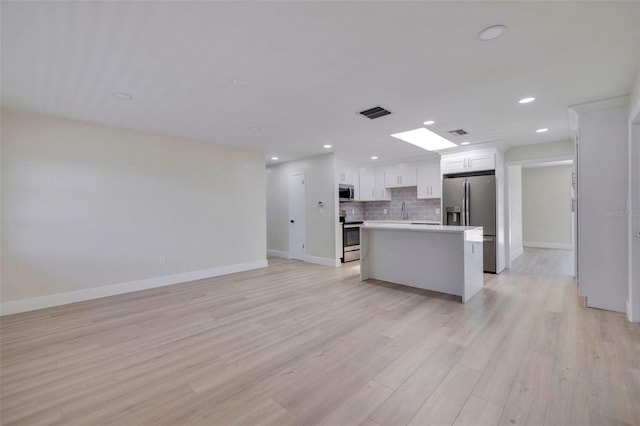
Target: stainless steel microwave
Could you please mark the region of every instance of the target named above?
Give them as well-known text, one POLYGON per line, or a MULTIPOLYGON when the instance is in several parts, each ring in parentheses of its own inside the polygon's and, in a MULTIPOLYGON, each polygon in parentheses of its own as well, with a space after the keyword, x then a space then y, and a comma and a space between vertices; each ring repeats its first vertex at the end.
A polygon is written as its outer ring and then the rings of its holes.
POLYGON ((343 184, 339 184, 339 201, 353 201, 354 199, 354 187, 353 185, 343 184))

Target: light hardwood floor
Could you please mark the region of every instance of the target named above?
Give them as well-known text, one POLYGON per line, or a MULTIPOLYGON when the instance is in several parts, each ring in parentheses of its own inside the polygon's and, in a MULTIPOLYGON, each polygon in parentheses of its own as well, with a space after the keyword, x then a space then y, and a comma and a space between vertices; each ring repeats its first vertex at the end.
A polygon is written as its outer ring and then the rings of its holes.
POLYGON ((338 269, 272 258, 269 268, 5 317, 1 321, 1 424, 27 424, 85 425, 89 424, 210 425, 347 425, 503 425, 609 425, 640 424, 640 325, 628 323, 622 314, 583 308, 571 278, 571 252, 531 249, 517 260, 513 269, 497 276, 485 275, 485 289, 464 306, 454 297, 375 281, 360 283, 357 262, 338 269))

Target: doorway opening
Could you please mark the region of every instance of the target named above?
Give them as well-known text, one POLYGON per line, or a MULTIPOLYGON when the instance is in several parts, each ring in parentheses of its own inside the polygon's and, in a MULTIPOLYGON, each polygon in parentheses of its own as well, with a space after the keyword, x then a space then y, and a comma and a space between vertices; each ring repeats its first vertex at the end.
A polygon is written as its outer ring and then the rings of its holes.
MULTIPOLYGON (((509 269, 512 263, 529 248, 534 249, 556 249, 573 251, 575 246, 575 195, 573 159, 549 161, 540 160, 507 165, 508 211, 508 253, 507 262, 509 269)), ((575 275, 575 261, 567 263, 567 274, 575 275)), ((573 259, 573 255, 567 257, 573 259)))

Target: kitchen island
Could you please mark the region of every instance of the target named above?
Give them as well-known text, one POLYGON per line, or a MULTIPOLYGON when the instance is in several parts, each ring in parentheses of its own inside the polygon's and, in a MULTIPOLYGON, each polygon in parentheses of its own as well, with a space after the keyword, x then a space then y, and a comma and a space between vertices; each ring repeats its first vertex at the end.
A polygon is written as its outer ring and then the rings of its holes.
POLYGON ((483 287, 483 227, 431 225, 404 223, 365 222, 361 229, 360 241, 361 251, 361 280, 375 279, 460 296, 464 304, 483 287))

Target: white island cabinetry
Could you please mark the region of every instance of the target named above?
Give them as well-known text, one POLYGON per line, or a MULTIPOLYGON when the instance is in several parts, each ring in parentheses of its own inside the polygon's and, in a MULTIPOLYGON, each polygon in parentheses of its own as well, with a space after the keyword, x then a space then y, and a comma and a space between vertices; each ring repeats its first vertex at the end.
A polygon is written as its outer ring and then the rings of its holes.
POLYGON ((464 304, 483 287, 483 227, 469 227, 365 222, 361 229, 360 243, 361 247, 361 280, 374 279, 460 296, 464 304))

